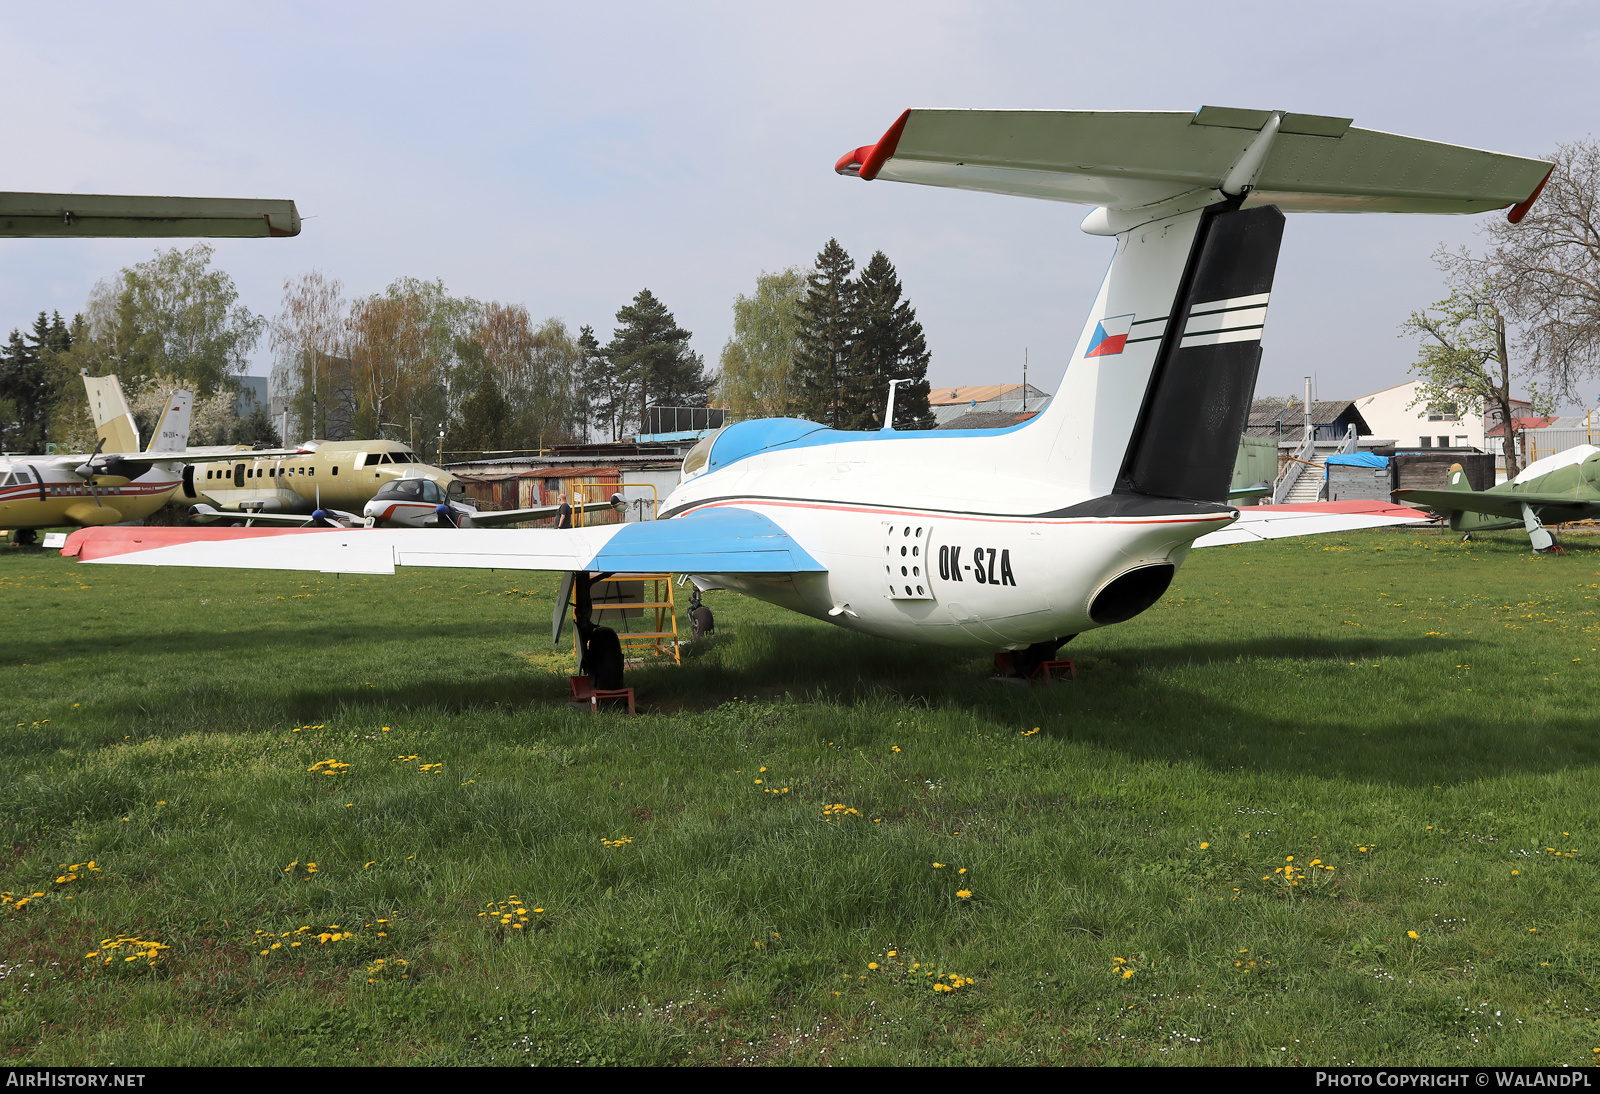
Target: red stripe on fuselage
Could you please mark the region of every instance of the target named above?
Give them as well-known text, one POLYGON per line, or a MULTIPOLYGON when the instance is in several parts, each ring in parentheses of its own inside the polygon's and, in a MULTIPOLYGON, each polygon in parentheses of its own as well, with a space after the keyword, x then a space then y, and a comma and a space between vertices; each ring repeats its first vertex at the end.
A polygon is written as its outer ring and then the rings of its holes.
POLYGON ((1174 524, 1231 522, 1234 518, 1227 514, 1201 515, 1190 517, 1172 516, 1141 519, 1117 518, 1060 518, 1050 519, 958 514, 940 511, 895 509, 829 503, 748 499, 744 500, 720 500, 691 507, 679 516, 685 516, 699 509, 724 506, 739 507, 767 506, 886 515, 898 517, 915 516, 933 519, 991 523, 1050 525, 1071 524, 1174 524))

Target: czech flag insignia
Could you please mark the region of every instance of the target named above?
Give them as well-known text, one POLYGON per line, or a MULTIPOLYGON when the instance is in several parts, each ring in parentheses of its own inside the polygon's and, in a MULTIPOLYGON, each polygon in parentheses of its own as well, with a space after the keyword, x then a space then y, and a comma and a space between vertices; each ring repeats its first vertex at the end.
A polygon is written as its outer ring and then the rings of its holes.
POLYGON ((1093 357, 1117 355, 1123 352, 1134 318, 1133 314, 1103 318, 1098 322, 1084 357, 1093 357))

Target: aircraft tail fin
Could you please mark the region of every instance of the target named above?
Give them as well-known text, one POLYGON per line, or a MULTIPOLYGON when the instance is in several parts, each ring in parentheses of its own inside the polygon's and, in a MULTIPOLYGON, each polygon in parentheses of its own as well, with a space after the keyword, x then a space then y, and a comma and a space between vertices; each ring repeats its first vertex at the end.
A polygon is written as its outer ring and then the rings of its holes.
POLYGON ((1449 470, 1447 488, 1451 490, 1472 492, 1472 488, 1468 480, 1462 464, 1457 463, 1451 465, 1449 470))
POLYGON ((1512 220, 1521 219, 1552 167, 1548 162, 1355 128, 1350 119, 1261 110, 1207 107, 1191 112, 906 110, 876 144, 848 151, 834 167, 841 174, 1093 205, 1082 230, 1116 239, 1116 252, 1053 402, 1019 432, 1019 458, 1044 464, 1044 476, 1088 497, 1094 514, 1150 496, 1218 505, 1226 502, 1239 439, 1245 427, 1261 355, 1261 340, 1284 224, 1283 211, 1471 213, 1512 206, 1512 220))
POLYGON ((96 428, 97 437, 101 442, 100 451, 108 453, 134 453, 141 450, 140 434, 116 375, 97 377, 84 375, 83 379, 88 397, 90 413, 96 428))
POLYGON ((160 420, 157 425, 148 451, 181 453, 187 448, 192 414, 193 393, 185 389, 175 389, 168 398, 160 420))
POLYGON ((1071 356, 1057 395, 1043 413, 1018 431, 1022 459, 1042 463, 1041 476, 1097 501, 1095 512, 1120 503, 1110 496, 1146 496, 1220 505, 1227 503, 1239 440, 1245 428, 1261 356, 1261 341, 1285 217, 1274 207, 1243 209, 1231 202, 1170 217, 1118 235, 1116 254, 1071 356))

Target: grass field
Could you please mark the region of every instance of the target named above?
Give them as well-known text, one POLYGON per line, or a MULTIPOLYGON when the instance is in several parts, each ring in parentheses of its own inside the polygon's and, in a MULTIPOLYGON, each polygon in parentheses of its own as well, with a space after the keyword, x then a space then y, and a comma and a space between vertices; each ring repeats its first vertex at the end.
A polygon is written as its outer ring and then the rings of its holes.
POLYGON ((1027 690, 987 682, 987 658, 862 639, 726 593, 708 595, 719 630, 680 667, 632 671, 646 716, 588 715, 563 704, 571 658, 550 653, 551 579, 529 574, 422 571, 370 578, 76 565, 40 551, 0 553, 0 690, 9 719, 0 738, 0 1046, 13 1064, 905 1063, 1582 1064, 1600 1052, 1594 835, 1600 830, 1600 737, 1593 696, 1600 659, 1600 548, 1575 537, 1565 558, 1535 558, 1512 533, 1465 546, 1435 534, 1396 531, 1195 552, 1166 599, 1142 617, 1073 642, 1080 683, 1027 690))

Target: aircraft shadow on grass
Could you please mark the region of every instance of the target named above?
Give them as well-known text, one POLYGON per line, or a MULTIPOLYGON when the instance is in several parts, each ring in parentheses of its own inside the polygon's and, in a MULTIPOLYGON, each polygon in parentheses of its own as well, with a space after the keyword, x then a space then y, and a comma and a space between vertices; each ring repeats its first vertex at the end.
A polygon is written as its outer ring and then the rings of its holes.
MULTIPOLYGON (((721 635, 686 658, 684 666, 630 670, 645 710, 663 714, 711 710, 738 697, 792 697, 852 706, 893 704, 964 711, 997 736, 1011 734, 1021 725, 1042 725, 1048 734, 1143 761, 1398 786, 1450 785, 1513 774, 1545 773, 1600 763, 1600 745, 1588 720, 1539 717, 1535 710, 1519 724, 1482 701, 1430 722, 1376 688, 1360 709, 1342 708, 1334 698, 1311 714, 1274 714, 1272 701, 1240 704, 1189 684, 1172 683, 1169 669, 1257 662, 1301 662, 1314 671, 1346 671, 1349 665, 1394 664, 1415 656, 1476 648, 1475 640, 1269 637, 1079 652, 1083 663, 1078 684, 1010 688, 989 682, 985 662, 964 651, 928 650, 831 632, 822 643, 814 627, 769 625, 745 631, 757 643, 734 669, 713 654, 735 645, 736 634, 721 635)), ((250 717, 316 721, 392 717, 397 710, 426 710, 467 716, 498 710, 561 710, 568 700, 563 677, 502 664, 468 676, 423 672, 402 685, 367 687, 329 681, 262 696, 250 717)), ((183 707, 198 717, 236 709, 238 688, 195 681, 185 690, 183 707)), ((431 625, 421 631, 436 638, 504 637, 504 630, 490 625, 431 625)), ((163 715, 145 701, 130 699, 109 712, 136 722, 163 715)), ((265 629, 250 635, 259 646, 280 645, 285 635, 265 629)), ((625 733, 625 723, 607 718, 604 724, 625 733)), ((341 628, 366 638, 366 628, 341 628)))
POLYGON ((287 650, 314 642, 316 650, 329 650, 344 642, 392 641, 410 647, 422 642, 501 641, 507 636, 504 623, 492 620, 458 623, 421 621, 356 623, 316 618, 306 620, 303 625, 286 622, 249 628, 190 628, 155 634, 140 629, 84 631, 77 636, 45 647, 25 635, 12 642, 0 641, 0 664, 13 662, 39 665, 84 657, 193 655, 235 657, 252 651, 287 650))

